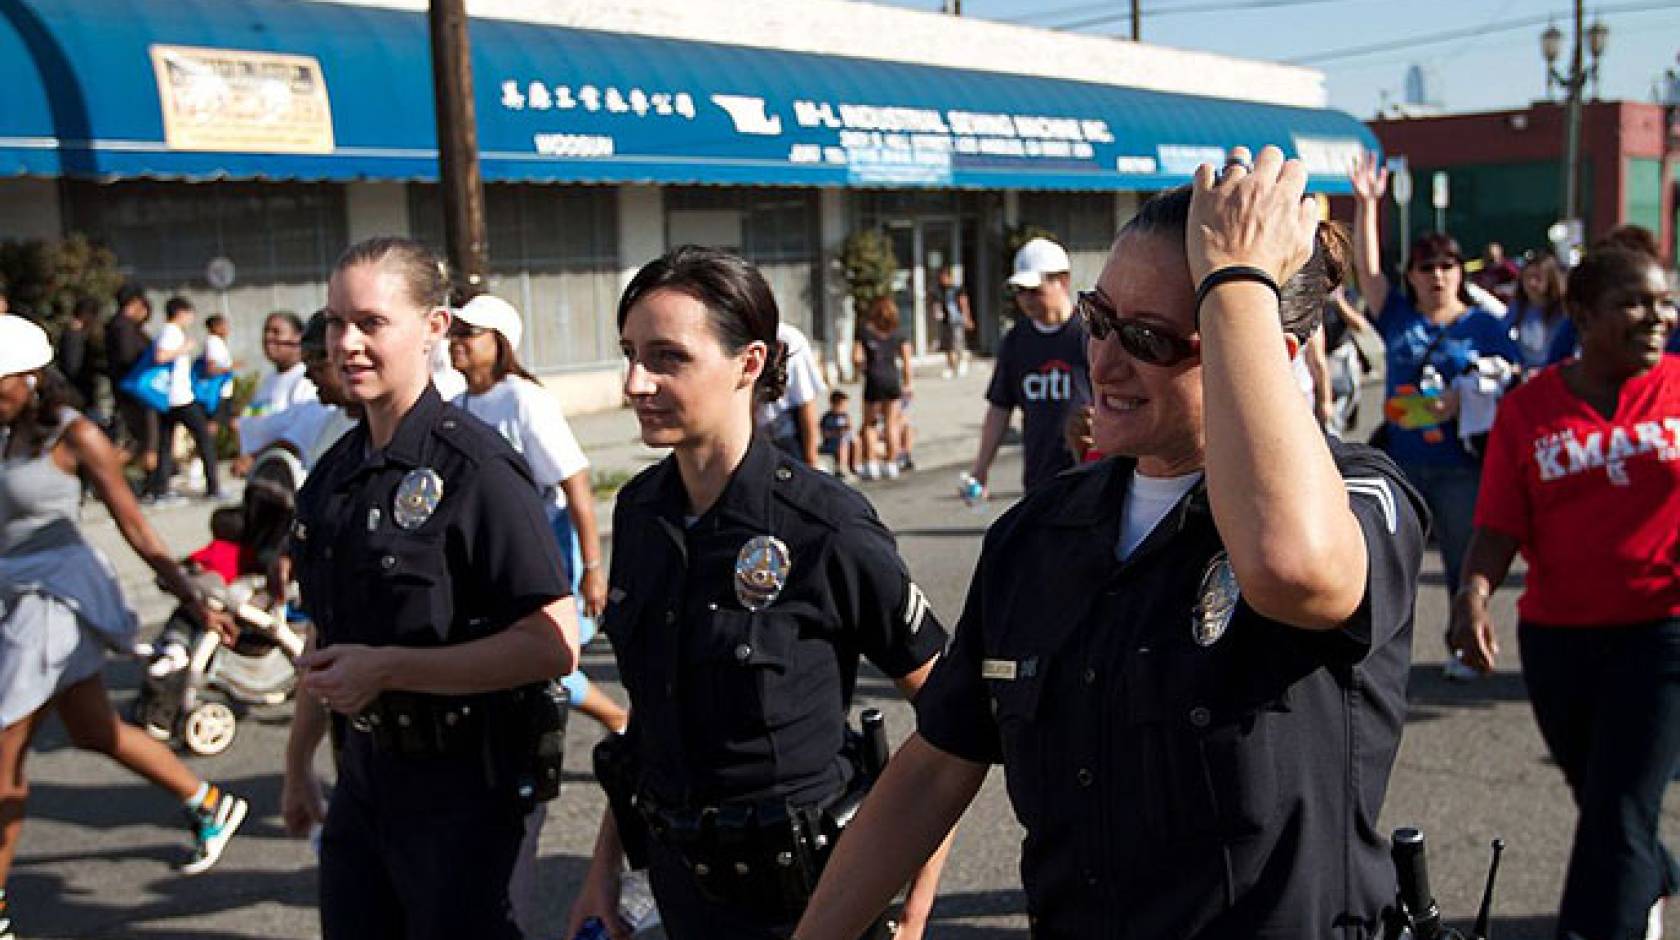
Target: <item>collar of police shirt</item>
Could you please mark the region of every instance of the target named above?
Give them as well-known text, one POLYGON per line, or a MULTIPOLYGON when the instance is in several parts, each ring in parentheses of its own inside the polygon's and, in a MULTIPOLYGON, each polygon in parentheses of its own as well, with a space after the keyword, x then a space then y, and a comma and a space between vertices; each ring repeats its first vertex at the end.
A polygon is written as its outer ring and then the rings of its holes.
POLYGON ((763 529, 769 525, 773 488, 765 482, 773 479, 784 483, 793 473, 783 453, 761 432, 755 432, 747 451, 714 505, 690 523, 686 512, 688 500, 674 456, 669 456, 651 471, 655 475, 638 488, 626 502, 647 510, 688 530, 708 525, 740 524, 746 527, 763 529), (780 472, 785 468, 790 472, 785 476, 780 472))
POLYGON ((425 444, 440 412, 445 404, 435 386, 429 383, 415 403, 400 419, 391 439, 384 448, 374 448, 367 422, 361 420, 348 434, 360 435, 358 451, 364 456, 361 465, 341 480, 341 487, 362 476, 392 464, 403 467, 416 468, 421 466, 426 452, 425 444))

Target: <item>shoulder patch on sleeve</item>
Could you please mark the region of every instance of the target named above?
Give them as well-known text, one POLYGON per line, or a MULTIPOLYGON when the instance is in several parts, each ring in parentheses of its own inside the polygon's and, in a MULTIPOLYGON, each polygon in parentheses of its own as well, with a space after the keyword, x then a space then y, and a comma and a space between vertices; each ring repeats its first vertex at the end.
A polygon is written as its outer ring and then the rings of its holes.
POLYGON ((908 581, 907 586, 904 609, 901 614, 903 622, 908 629, 911 635, 918 634, 929 611, 929 604, 924 593, 914 581, 908 581))
POLYGON ((1397 535, 1399 521, 1395 495, 1389 482, 1383 477, 1350 477, 1343 480, 1350 497, 1360 496, 1376 501, 1382 509, 1389 533, 1397 535))

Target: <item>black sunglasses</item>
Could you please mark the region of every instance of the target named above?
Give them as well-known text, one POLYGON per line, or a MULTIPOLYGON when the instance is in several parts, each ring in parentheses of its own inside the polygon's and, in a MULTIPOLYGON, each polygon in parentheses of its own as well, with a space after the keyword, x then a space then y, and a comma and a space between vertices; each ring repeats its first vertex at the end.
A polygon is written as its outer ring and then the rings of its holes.
POLYGON ((1106 340, 1113 336, 1130 356, 1147 364, 1164 367, 1176 365, 1200 354, 1200 338, 1178 336, 1135 319, 1122 317, 1097 290, 1078 292, 1076 305, 1088 324, 1092 338, 1106 340))
POLYGON ((474 338, 491 331, 488 328, 476 326, 459 320, 451 321, 448 331, 448 335, 453 338, 474 338))

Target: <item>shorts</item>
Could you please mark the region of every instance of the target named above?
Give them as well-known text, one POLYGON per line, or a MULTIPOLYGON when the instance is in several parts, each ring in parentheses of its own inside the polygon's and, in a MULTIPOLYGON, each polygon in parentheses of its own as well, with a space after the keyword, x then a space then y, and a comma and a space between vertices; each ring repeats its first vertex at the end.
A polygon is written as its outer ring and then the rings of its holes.
POLYGON ((842 445, 851 443, 854 435, 847 433, 841 436, 824 438, 819 445, 819 453, 828 456, 837 456, 839 450, 842 445))
POLYGON ((863 393, 864 401, 871 403, 897 401, 903 397, 902 382, 896 377, 890 382, 882 382, 866 376, 863 393))
POLYGON ((962 348, 965 330, 961 324, 948 321, 940 322, 938 343, 940 351, 945 352, 957 351, 962 348))

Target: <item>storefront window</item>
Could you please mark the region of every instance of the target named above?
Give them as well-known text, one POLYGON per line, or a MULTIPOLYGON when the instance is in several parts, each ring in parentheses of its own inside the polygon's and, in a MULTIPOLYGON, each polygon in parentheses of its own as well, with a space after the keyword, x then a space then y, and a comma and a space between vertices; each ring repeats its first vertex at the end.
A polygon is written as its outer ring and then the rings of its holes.
MULTIPOLYGON (((491 273, 489 289, 518 307, 527 322, 521 357, 523 364, 537 372, 598 365, 617 358, 615 312, 618 290, 617 188, 495 183, 485 186, 487 235, 491 273)), ((410 224, 416 238, 442 251, 444 228, 440 189, 434 185, 409 185, 410 224)))
POLYGON ((689 242, 737 251, 758 266, 775 293, 782 318, 810 334, 814 321, 814 266, 819 260, 816 193, 810 190, 754 188, 695 187, 666 189, 667 244, 676 245, 689 242))
POLYGON ((1019 219, 1022 224, 1041 227, 1055 234, 1069 252, 1089 251, 1107 252, 1116 232, 1114 195, 1109 193, 1022 192, 1019 197, 1019 219))
POLYGON ((65 183, 65 202, 72 230, 83 232, 114 250, 121 268, 139 281, 157 287, 202 284, 207 263, 216 256, 233 260, 240 285, 321 283, 347 240, 343 189, 335 184, 222 182, 203 184, 148 181, 127 181, 104 184, 72 181, 65 183))

